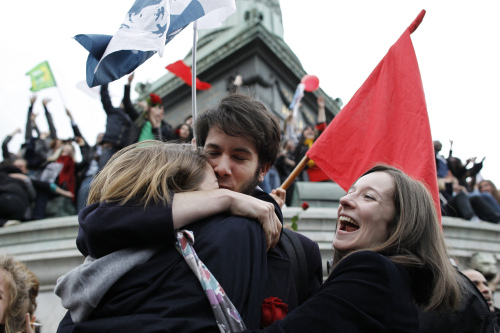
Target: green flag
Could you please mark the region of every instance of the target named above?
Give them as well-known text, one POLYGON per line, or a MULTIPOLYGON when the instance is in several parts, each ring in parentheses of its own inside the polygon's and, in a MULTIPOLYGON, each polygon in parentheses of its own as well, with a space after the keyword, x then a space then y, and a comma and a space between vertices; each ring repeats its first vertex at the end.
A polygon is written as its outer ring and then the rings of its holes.
POLYGON ((32 84, 31 91, 34 92, 39 91, 43 89, 56 86, 56 83, 47 60, 41 63, 36 66, 26 74, 30 76, 32 84))

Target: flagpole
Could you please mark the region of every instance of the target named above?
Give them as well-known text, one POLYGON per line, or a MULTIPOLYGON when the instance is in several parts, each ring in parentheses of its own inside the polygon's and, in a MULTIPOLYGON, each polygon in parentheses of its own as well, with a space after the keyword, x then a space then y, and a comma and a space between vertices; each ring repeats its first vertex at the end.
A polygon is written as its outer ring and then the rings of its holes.
MULTIPOLYGON (((193 125, 196 120, 197 116, 196 94, 196 59, 197 37, 197 20, 195 20, 193 26, 193 37, 192 58, 192 109, 193 125)), ((196 139, 195 135, 193 130, 193 137, 196 139)))
POLYGON ((310 159, 306 154, 304 157, 290 174, 280 187, 281 188, 285 190, 287 190, 291 184, 292 184, 296 177, 300 174, 307 164, 310 159))

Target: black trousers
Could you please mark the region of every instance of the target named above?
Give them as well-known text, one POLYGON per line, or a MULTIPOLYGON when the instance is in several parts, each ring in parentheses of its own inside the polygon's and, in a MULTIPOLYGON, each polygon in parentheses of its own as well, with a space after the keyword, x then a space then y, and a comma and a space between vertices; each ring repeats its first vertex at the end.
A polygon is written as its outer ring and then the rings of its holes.
POLYGON ((448 205, 443 208, 443 215, 448 216, 458 217, 469 220, 476 214, 481 220, 494 223, 500 223, 500 214, 483 198, 479 196, 475 196, 469 197, 466 193, 460 192, 448 200, 448 205))

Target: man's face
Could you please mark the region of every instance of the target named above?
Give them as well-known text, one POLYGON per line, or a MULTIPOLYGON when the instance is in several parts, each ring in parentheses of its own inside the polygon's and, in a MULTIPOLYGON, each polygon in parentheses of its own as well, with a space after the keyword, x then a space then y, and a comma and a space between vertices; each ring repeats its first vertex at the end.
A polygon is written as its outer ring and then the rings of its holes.
POLYGON ((219 181, 219 187, 246 194, 251 194, 259 182, 263 181, 265 175, 269 167, 259 167, 259 160, 258 153, 255 146, 243 137, 233 137, 226 134, 217 127, 214 127, 209 130, 204 147, 209 164, 211 165, 219 181))
POLYGON ((463 274, 469 278, 482 294, 486 301, 487 301, 489 308, 491 312, 494 312, 493 297, 492 292, 485 277, 479 272, 474 270, 467 270, 462 272, 463 274))
POLYGON ((14 166, 20 169, 23 174, 27 174, 28 172, 27 166, 27 162, 24 160, 18 159, 13 162, 13 164, 14 166))

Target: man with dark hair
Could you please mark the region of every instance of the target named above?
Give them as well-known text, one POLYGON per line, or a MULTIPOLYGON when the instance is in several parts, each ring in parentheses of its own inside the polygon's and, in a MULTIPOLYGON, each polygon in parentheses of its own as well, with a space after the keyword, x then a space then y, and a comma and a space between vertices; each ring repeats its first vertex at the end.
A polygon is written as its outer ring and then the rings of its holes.
MULTIPOLYGON (((224 227, 213 227, 197 236, 194 246, 199 257, 216 278, 241 315, 249 329, 261 328, 261 313, 264 300, 270 301, 278 298, 287 305, 289 311, 293 310, 319 289, 322 281, 322 271, 321 258, 318 245, 304 236, 285 230, 277 246, 265 253, 264 242, 258 243, 265 237, 259 227, 248 230, 242 220, 233 215, 255 218, 261 222, 266 231, 267 247, 277 243, 277 225, 283 222, 280 206, 275 200, 282 202, 284 191, 274 191, 273 197, 256 187, 274 162, 279 149, 280 129, 276 118, 259 102, 247 96, 234 94, 226 97, 215 107, 203 113, 195 122, 198 143, 205 147, 207 160, 212 167, 218 180, 220 189, 177 193, 173 196, 172 205, 167 209, 154 212, 141 224, 127 222, 122 219, 107 218, 105 223, 90 223, 80 218, 80 227, 77 243, 79 249, 84 249, 83 253, 95 253, 94 257, 99 258, 119 250, 132 248, 146 244, 151 247, 168 245, 170 240, 166 237, 165 228, 172 224, 175 229, 182 228, 192 230, 202 226, 212 226, 211 222, 226 216, 224 227), (251 251, 234 235, 243 233, 251 251), (227 202, 231 202, 229 210, 220 210, 227 202), (257 272, 257 277, 249 280, 250 272, 257 272), (227 215, 213 216, 222 212, 227 215)), ((189 325, 185 325, 185 332, 193 331, 194 324, 213 323, 214 318, 202 314, 200 308, 185 310, 186 303, 179 302, 175 309, 178 315, 191 318, 189 325)), ((127 207, 127 219, 134 216, 139 220, 147 209, 142 206, 127 207)), ((187 284, 179 287, 180 299, 183 293, 201 295, 202 290, 187 284)), ((154 269, 151 274, 158 273, 154 269)))
POLYGON ((217 175, 220 187, 246 194, 252 194, 258 183, 262 181, 267 172, 276 159, 279 150, 280 138, 280 127, 275 117, 269 113, 263 104, 245 95, 234 94, 226 97, 216 106, 206 111, 196 120, 195 129, 197 145, 204 147, 209 161, 217 175))
MULTIPOLYGON (((219 181, 219 187, 250 195, 259 199, 273 203, 278 217, 283 221, 280 206, 284 203, 283 193, 275 192, 269 195, 257 187, 276 159, 279 151, 280 137, 280 127, 278 121, 265 107, 262 103, 248 96, 239 94, 231 94, 226 97, 216 106, 204 112, 195 122, 196 145, 204 147, 208 161, 213 168, 219 181)), ((276 247, 268 251, 267 257, 268 261, 267 297, 277 297, 287 304, 289 311, 293 310, 315 292, 320 286, 322 282, 322 269, 320 252, 317 244, 301 234, 293 233, 290 237, 297 237, 305 257, 305 262, 297 263, 299 257, 293 257, 287 251, 286 239, 282 237, 276 247), (306 273, 305 275, 297 274, 297 264, 306 273)))

